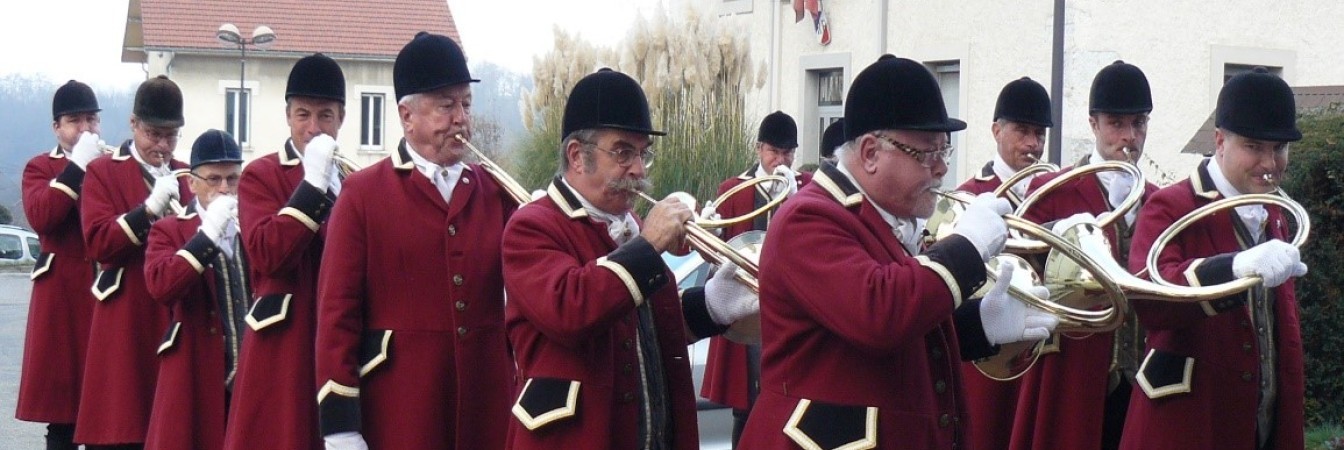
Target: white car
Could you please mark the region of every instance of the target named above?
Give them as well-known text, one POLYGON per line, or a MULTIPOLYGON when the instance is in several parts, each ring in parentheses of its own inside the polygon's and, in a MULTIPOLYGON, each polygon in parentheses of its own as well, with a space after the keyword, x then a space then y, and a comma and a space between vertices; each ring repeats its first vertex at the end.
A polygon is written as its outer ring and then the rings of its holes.
POLYGON ((35 261, 40 252, 39 237, 32 231, 15 225, 0 225, 0 263, 8 263, 13 262, 30 263, 35 261))

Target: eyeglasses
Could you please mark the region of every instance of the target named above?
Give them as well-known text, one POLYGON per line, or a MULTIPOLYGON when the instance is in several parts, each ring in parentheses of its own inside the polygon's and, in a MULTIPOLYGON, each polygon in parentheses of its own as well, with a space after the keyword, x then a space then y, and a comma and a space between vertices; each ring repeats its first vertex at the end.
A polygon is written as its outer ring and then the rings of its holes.
POLYGON ((950 163, 950 159, 956 149, 951 144, 944 144, 939 148, 933 148, 924 150, 918 149, 906 144, 897 141, 892 138, 879 133, 872 133, 875 137, 891 145, 897 149, 911 156, 924 167, 931 167, 935 158, 942 161, 945 165, 950 163))
POLYGON ((654 151, 650 148, 646 148, 642 150, 637 150, 632 147, 625 146, 617 150, 613 150, 600 147, 593 142, 584 142, 584 144, 591 147, 611 154, 619 165, 623 167, 629 167, 634 163, 634 158, 639 157, 643 162, 643 167, 647 169, 651 167, 655 157, 654 151))
POLYGON ((153 144, 157 144, 165 141, 171 144, 175 144, 180 138, 180 134, 176 130, 169 132, 162 132, 143 126, 138 127, 153 144))
POLYGON ((231 175, 227 177, 215 176, 203 177, 193 172, 189 173, 194 177, 204 182, 211 187, 219 187, 221 183, 227 182, 227 186, 234 187, 239 186, 241 175, 231 175))

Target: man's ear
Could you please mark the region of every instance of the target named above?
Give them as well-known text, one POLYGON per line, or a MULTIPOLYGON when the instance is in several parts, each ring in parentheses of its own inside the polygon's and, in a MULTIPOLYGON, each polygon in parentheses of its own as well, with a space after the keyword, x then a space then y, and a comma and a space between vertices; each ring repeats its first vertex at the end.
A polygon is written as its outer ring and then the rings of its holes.
POLYGON ((583 143, 576 139, 571 139, 566 143, 565 152, 567 163, 567 170, 577 173, 583 173, 584 166, 582 160, 583 143))
POLYGON ((877 171, 877 162, 881 148, 880 144, 875 136, 871 134, 865 134, 856 142, 857 152, 860 162, 860 166, 865 173, 872 174, 877 171))

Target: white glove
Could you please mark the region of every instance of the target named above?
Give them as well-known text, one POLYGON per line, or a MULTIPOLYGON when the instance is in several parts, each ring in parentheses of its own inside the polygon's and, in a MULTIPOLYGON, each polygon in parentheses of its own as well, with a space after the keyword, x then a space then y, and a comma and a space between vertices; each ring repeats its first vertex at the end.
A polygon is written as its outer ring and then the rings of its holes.
POLYGON ((357 432, 341 432, 328 435, 323 438, 326 450, 368 450, 368 446, 361 434, 357 432))
POLYGON ((218 246, 221 239, 230 228, 227 224, 237 219, 237 209, 238 203, 235 197, 228 195, 221 195, 212 200, 200 215, 201 219, 200 231, 218 246))
POLYGON ((1298 248, 1286 242, 1275 239, 1258 245, 1236 254, 1233 260, 1233 273, 1238 277, 1258 276, 1262 279, 1265 286, 1271 288, 1277 287, 1286 282, 1289 277, 1297 277, 1304 276, 1308 271, 1307 265, 1301 262, 1298 248))
MULTIPOLYGON (((717 213, 715 205, 712 200, 706 202, 704 207, 699 214, 699 218, 703 220, 720 220, 721 216, 717 213)), ((722 227, 714 227, 707 230, 714 234, 716 236, 722 237, 723 229, 722 227)))
POLYGON ((156 178, 150 194, 144 204, 148 212, 157 217, 162 217, 167 209, 171 199, 179 198, 179 184, 176 177, 171 175, 156 178))
POLYGON ((83 132, 78 141, 72 149, 69 158, 74 163, 81 169, 86 169, 88 163, 100 156, 101 152, 98 135, 88 132, 83 132))
MULTIPOLYGON (((1110 178, 1110 182, 1107 187, 1108 199, 1110 205, 1113 209, 1119 207, 1134 188, 1134 179, 1126 173, 1122 173, 1110 178)), ((1125 219, 1127 225, 1133 225, 1135 219, 1137 214, 1137 207, 1126 212, 1125 219)))
POLYGON ((797 193, 796 173, 787 165, 782 164, 775 167, 773 174, 784 177, 786 181, 782 184, 778 184, 772 187, 772 192, 773 196, 783 195, 787 197, 797 193))
MULTIPOLYGON (((1008 290, 1014 269, 1012 264, 1000 264, 998 278, 990 291, 979 304, 982 323, 987 340, 993 345, 1046 339, 1058 324, 1058 320, 1055 316, 1031 307, 1008 294, 1008 290)), ((1049 298, 1049 290, 1042 286, 1026 289, 1031 293, 1041 298, 1049 298)))
POLYGON ((1007 199, 995 196, 991 193, 982 193, 969 203, 954 227, 953 232, 966 238, 975 246, 981 257, 982 261, 987 261, 992 257, 1002 252, 1005 246, 1008 230, 1002 216, 1012 211, 1012 207, 1007 199))
POLYGON ((332 160, 337 147, 336 141, 328 135, 322 134, 315 137, 306 145, 302 158, 302 165, 304 169, 304 181, 321 191, 326 191, 329 185, 330 176, 334 167, 332 160))
POLYGON ((1062 237, 1066 231, 1079 224, 1090 223, 1095 224, 1100 220, 1091 213, 1083 212, 1055 222, 1051 229, 1052 234, 1062 237))
POLYGON ((760 313, 759 296, 746 285, 736 279, 735 275, 739 269, 736 265, 730 262, 726 262, 717 269, 710 280, 706 282, 705 288, 706 304, 710 317, 718 325, 730 325, 742 319, 760 313))

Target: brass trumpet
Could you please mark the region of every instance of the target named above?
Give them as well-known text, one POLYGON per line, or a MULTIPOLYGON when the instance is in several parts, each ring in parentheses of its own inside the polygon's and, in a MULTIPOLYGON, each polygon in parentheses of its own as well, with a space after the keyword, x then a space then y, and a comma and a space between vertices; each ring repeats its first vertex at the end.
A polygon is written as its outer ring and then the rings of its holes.
POLYGON ((1002 181, 1000 186, 993 191, 994 196, 1002 196, 1018 183, 1024 182, 1030 178, 1039 174, 1047 172, 1056 172, 1061 170, 1059 166, 1048 162, 1043 162, 1033 156, 1030 156, 1035 162, 1019 171, 1007 179, 1002 181))
POLYGON ((353 173, 362 169, 362 165, 350 158, 337 151, 332 154, 332 160, 335 165, 341 179, 343 180, 353 173))
MULTIPOLYGON (((1109 227, 1114 221, 1122 218, 1132 209, 1137 206, 1143 195, 1146 182, 1143 172, 1132 163, 1117 161, 1106 161, 1075 168, 1049 181, 1033 192, 1019 205, 1014 214, 1020 217, 1047 193, 1061 186, 1085 175, 1106 171, 1119 171, 1127 173, 1134 178, 1134 185, 1123 201, 1103 220, 1096 225, 1101 228, 1109 227)), ((1039 253, 1047 251, 1048 247, 1039 242, 1034 242, 1023 240, 1010 240, 1010 247, 1014 252, 1025 253, 1039 253)))
MULTIPOLYGON (((170 197, 169 202, 169 206, 175 216, 182 216, 186 214, 186 209, 177 197, 170 197)), ((180 178, 193 175, 192 174, 190 169, 182 168, 184 169, 177 169, 172 171, 171 174, 174 178, 180 178)))
POLYGON ((475 154, 479 161, 480 166, 494 179, 519 206, 523 205, 531 201, 531 194, 502 168, 489 159, 485 154, 467 140, 460 134, 455 134, 454 138, 463 144, 475 154))
MULTIPOLYGON (((707 229, 720 228, 750 220, 776 207, 786 199, 783 195, 774 197, 757 209, 742 215, 725 219, 693 219, 685 223, 686 238, 690 246, 701 254, 706 261, 712 264, 721 265, 728 260, 740 268, 736 277, 755 292, 759 293, 759 267, 758 262, 760 248, 764 238, 764 233, 745 233, 725 242, 707 229)), ((766 182, 788 182, 784 177, 777 175, 767 175, 746 181, 725 192, 713 201, 715 205, 719 204, 741 191, 766 182)), ((634 191, 637 195, 651 203, 657 203, 656 199, 640 191, 634 191)), ((696 205, 689 205, 693 211, 696 205)))

